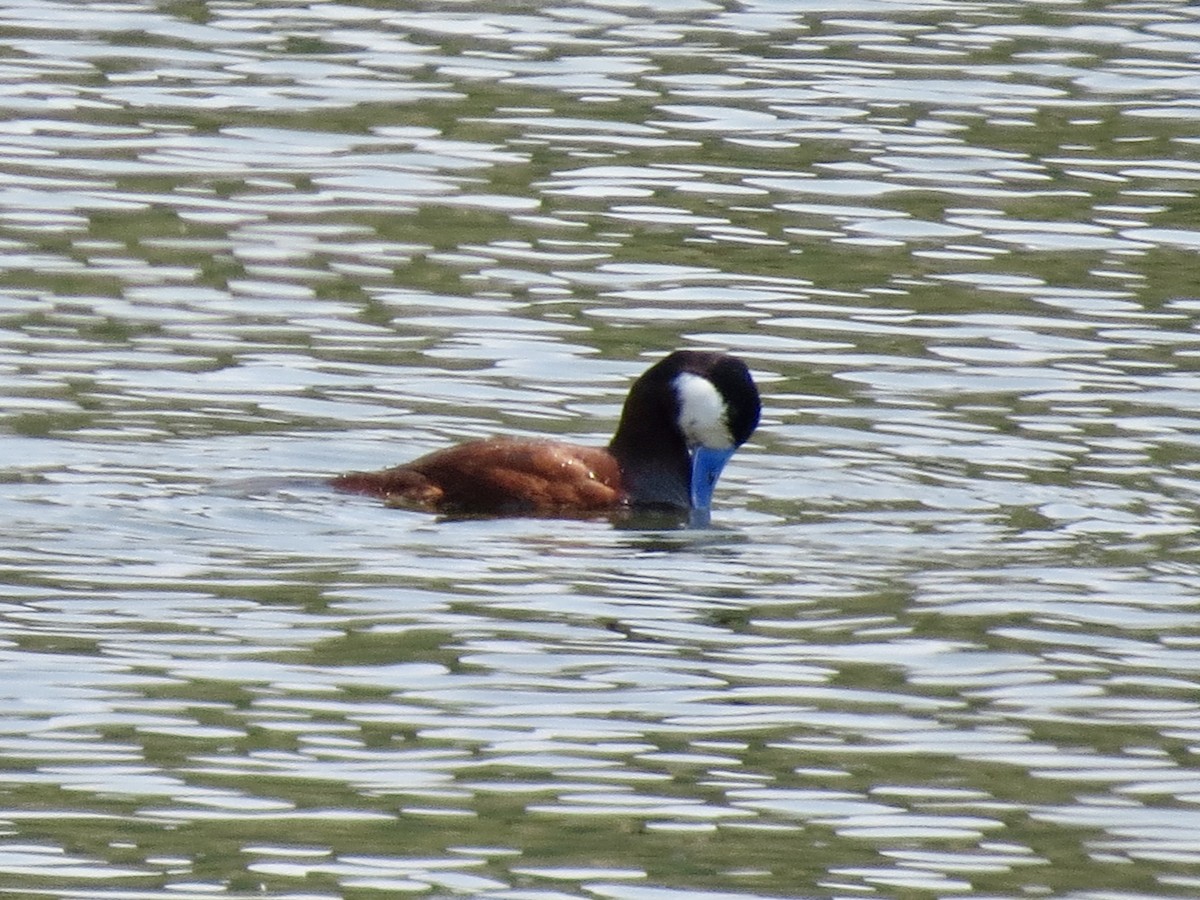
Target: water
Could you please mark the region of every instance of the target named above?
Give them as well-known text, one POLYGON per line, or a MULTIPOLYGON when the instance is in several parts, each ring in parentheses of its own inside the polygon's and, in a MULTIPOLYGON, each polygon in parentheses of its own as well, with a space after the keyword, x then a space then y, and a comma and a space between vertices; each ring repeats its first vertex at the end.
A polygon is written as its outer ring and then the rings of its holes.
POLYGON ((516 900, 1032 896, 1098 899, 1193 896, 1200 887, 1200 678, 1197 429, 1200 18, 1182 3, 588 2, 572 5, 23 2, 0 7, 0 583, 0 896, 27 898, 337 898, 481 896, 516 900), (764 392, 764 425, 724 473, 709 531, 601 521, 443 520, 325 491, 325 474, 393 464, 464 438, 507 432, 606 441, 630 380, 666 350, 719 345, 747 358, 764 392))

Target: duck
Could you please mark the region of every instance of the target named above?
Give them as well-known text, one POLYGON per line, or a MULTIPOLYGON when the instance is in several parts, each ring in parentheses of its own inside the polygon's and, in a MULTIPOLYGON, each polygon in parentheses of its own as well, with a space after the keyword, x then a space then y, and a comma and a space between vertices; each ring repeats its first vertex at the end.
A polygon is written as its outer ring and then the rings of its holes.
POLYGON ((715 487, 728 460, 758 427, 761 411, 760 395, 747 365, 737 357, 722 352, 684 349, 666 355, 633 381, 614 434, 607 447, 582 446, 557 440, 499 437, 474 440, 424 455, 410 462, 382 470, 347 472, 330 480, 335 490, 377 497, 391 506, 455 515, 496 515, 584 516, 638 509, 689 512, 693 522, 707 522, 715 487))

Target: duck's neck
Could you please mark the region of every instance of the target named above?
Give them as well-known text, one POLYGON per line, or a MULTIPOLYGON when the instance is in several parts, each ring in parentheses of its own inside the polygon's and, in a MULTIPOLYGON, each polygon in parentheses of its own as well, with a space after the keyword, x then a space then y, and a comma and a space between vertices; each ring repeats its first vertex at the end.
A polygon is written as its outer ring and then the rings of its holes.
POLYGON ((632 426, 623 420, 608 448, 620 466, 623 484, 631 505, 638 506, 690 508, 691 491, 690 487, 691 469, 690 455, 681 435, 674 429, 663 428, 668 423, 661 421, 652 423, 652 427, 632 426))

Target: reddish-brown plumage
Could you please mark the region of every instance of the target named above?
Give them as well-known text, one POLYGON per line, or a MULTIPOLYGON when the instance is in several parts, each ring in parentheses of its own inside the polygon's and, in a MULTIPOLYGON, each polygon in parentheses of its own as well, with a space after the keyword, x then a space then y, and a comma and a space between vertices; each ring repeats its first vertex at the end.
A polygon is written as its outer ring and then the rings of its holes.
POLYGON ((583 512, 616 508, 625 500, 618 463, 607 450, 552 441, 496 438, 470 442, 431 453, 404 465, 375 472, 353 472, 334 478, 333 485, 341 490, 377 496, 393 504, 430 510, 496 513, 542 513, 583 512))

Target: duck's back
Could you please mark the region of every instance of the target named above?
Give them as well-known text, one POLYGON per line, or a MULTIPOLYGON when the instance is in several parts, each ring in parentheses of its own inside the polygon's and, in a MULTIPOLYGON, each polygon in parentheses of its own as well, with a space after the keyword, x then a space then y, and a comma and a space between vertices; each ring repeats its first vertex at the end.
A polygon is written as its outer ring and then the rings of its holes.
POLYGON ((409 463, 377 472, 351 472, 334 479, 334 486, 343 490, 378 496, 391 503, 436 511, 494 513, 592 511, 616 508, 625 502, 620 469, 612 455, 606 450, 553 441, 497 438, 466 443, 434 452, 409 463))

